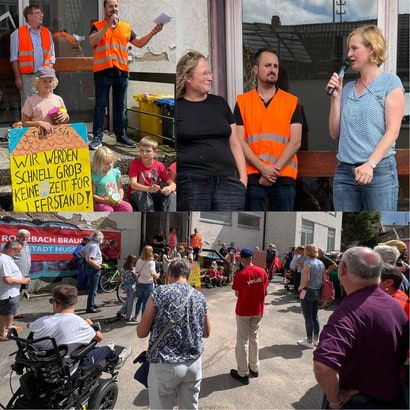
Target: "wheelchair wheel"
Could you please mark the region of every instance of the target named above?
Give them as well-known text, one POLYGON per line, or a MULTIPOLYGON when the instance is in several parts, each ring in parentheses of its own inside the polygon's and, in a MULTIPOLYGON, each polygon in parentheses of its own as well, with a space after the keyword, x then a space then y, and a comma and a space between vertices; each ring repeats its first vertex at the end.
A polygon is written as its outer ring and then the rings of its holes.
POLYGON ((110 378, 101 382, 91 395, 89 399, 87 409, 113 409, 116 403, 118 395, 118 384, 110 378))
POLYGON ((120 301, 118 302, 124 303, 127 298, 127 292, 125 287, 123 283, 122 283, 118 285, 116 290, 117 298, 120 301))
POLYGON ((109 270, 102 273, 100 277, 99 284, 102 291, 106 293, 110 293, 114 291, 117 287, 117 280, 116 271, 109 270))

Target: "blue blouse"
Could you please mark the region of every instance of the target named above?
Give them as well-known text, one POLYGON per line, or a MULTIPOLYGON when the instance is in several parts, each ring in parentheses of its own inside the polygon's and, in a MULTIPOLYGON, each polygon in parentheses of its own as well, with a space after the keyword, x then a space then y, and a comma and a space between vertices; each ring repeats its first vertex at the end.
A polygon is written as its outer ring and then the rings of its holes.
MULTIPOLYGON (((150 362, 155 363, 179 363, 200 357, 204 349, 202 339, 205 317, 207 310, 207 304, 203 294, 195 289, 190 298, 174 324, 157 346, 154 351, 149 351, 148 357, 150 362)), ((155 313, 149 341, 149 347, 151 347, 163 329, 184 301, 187 295, 191 285, 187 283, 175 283, 167 285, 162 285, 155 288, 151 295, 153 300, 155 313)))
MULTIPOLYGON (((399 77, 394 74, 384 72, 375 77, 361 95, 357 95, 354 81, 347 83, 342 90, 341 103, 340 137, 337 157, 339 161, 350 164, 354 164, 365 163, 373 152, 385 133, 386 129, 385 118, 385 109, 384 111, 386 97, 396 88, 404 89, 399 77)), ((386 154, 385 158, 395 154, 394 143, 386 154)))
MULTIPOLYGON (((322 277, 324 268, 324 264, 318 259, 317 258, 313 258, 311 259, 306 259, 303 263, 303 265, 309 267, 310 269, 310 279, 306 287, 310 289, 318 290, 321 289, 322 285, 322 277)), ((302 274, 302 281, 303 279, 303 272, 302 274)))

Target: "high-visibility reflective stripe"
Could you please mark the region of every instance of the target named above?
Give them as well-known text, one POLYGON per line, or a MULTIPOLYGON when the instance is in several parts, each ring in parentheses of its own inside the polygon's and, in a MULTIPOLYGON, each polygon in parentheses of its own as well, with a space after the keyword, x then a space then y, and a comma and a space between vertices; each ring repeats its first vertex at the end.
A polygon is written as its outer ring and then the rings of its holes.
MULTIPOLYGON (((22 74, 31 74, 34 69, 34 51, 32 42, 29 30, 27 26, 23 26, 18 28, 19 43, 18 58, 18 62, 19 72, 22 74)), ((42 47, 43 57, 43 65, 48 67, 51 63, 51 37, 50 33, 48 29, 44 27, 40 27, 40 34, 42 47)))
POLYGON ((94 61, 94 65, 98 65, 104 63, 109 62, 113 60, 117 61, 123 64, 126 64, 128 60, 125 60, 116 55, 113 55, 97 60, 94 61))
MULTIPOLYGON (((266 154, 262 154, 258 156, 261 160, 265 160, 271 162, 271 163, 275 163, 277 162, 279 158, 275 156, 273 156, 266 154)), ((287 164, 287 166, 297 169, 298 169, 298 163, 296 162, 292 162, 292 161, 287 164)))
POLYGON ((278 134, 262 133, 263 134, 258 134, 249 136, 246 140, 246 141, 249 145, 255 142, 264 141, 272 141, 281 143, 286 145, 288 143, 288 139, 278 134))
MULTIPOLYGON (((93 71, 96 72, 111 68, 115 66, 116 67, 123 71, 129 71, 128 64, 128 50, 127 46, 131 35, 131 26, 127 23, 120 21, 114 31, 107 30, 101 40, 94 48, 94 56, 93 71)), ((101 20, 93 24, 99 31, 105 26, 106 22, 105 20, 101 20)))
POLYGON ((119 44, 110 44, 106 45, 100 46, 96 48, 96 52, 99 52, 113 48, 114 49, 118 49, 122 51, 128 51, 127 48, 119 44))

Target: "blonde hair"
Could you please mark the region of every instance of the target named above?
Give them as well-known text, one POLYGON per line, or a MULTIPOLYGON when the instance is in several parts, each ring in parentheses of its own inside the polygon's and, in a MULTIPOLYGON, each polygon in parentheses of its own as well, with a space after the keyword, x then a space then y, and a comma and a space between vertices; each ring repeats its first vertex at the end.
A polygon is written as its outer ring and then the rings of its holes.
POLYGON ((148 245, 146 245, 142 250, 140 258, 145 261, 154 260, 154 254, 152 246, 148 245))
MULTIPOLYGON (((34 87, 37 91, 39 86, 41 78, 35 77, 33 81, 33 89, 34 87)), ((57 86, 58 84, 58 79, 55 77, 53 77, 52 86, 53 91, 57 86)), ((47 77, 42 77, 45 78, 49 78, 47 77)))
POLYGON ((102 146, 95 151, 92 161, 91 166, 92 171, 96 172, 101 174, 103 171, 106 164, 108 160, 112 161, 113 164, 115 160, 115 156, 113 152, 108 147, 102 146))
POLYGON ((155 152, 158 148, 158 142, 153 138, 149 136, 144 136, 139 142, 139 147, 147 147, 152 148, 155 152))
POLYGON ((183 97, 185 93, 185 76, 191 78, 194 70, 197 66, 200 59, 208 60, 204 55, 194 50, 187 50, 184 54, 179 60, 177 64, 176 73, 176 99, 183 97))
POLYGON ((362 43, 367 47, 372 47, 372 52, 369 57, 369 62, 376 63, 378 67, 386 60, 386 41, 382 33, 378 27, 374 25, 366 25, 357 28, 350 33, 347 39, 347 43, 348 49, 350 40, 353 35, 360 35, 362 38, 362 43))
POLYGON ((304 247, 304 252, 307 257, 312 258, 317 258, 318 256, 318 247, 314 244, 309 244, 304 247))

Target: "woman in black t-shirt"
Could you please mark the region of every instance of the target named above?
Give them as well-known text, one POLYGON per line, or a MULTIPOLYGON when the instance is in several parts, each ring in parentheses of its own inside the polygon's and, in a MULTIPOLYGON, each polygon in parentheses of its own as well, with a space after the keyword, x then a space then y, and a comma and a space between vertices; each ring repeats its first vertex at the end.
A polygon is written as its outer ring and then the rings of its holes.
POLYGON ((176 120, 177 148, 177 164, 178 168, 177 181, 177 209, 181 211, 186 210, 209 211, 232 211, 243 210, 247 181, 244 155, 236 133, 236 124, 231 110, 224 98, 209 93, 213 77, 207 60, 203 55, 195 51, 187 51, 177 63, 176 120))

